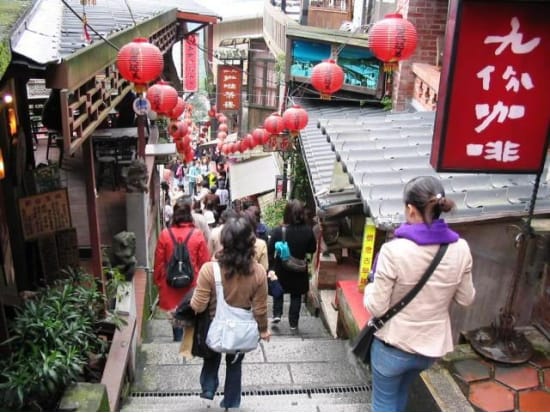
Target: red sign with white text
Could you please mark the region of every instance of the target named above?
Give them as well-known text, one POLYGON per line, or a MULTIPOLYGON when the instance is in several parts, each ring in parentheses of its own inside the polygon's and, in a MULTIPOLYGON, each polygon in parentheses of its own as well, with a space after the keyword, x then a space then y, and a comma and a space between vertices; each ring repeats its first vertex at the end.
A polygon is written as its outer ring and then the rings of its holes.
POLYGON ((534 173, 542 171, 545 159, 550 127, 550 77, 548 73, 550 50, 550 3, 534 1, 508 1, 504 2, 469 0, 452 0, 444 57, 431 158, 431 165, 439 171, 534 173))
POLYGON ((217 96, 217 107, 219 112, 230 111, 235 111, 240 109, 240 102, 242 82, 242 70, 239 66, 220 65, 218 68, 218 74, 217 83, 218 87, 217 96))
POLYGON ((187 38, 182 41, 182 73, 184 73, 183 86, 184 92, 197 92, 199 84, 199 60, 198 37, 195 33, 187 36, 187 38))

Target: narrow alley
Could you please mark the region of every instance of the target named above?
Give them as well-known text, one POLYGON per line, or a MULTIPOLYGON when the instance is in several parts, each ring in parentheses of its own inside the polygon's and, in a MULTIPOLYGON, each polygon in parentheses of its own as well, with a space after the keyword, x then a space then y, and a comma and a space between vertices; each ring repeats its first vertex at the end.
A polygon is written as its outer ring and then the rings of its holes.
MULTIPOLYGON (((303 305, 298 332, 291 332, 287 319, 283 318, 280 324, 271 326, 272 336, 269 342, 262 341, 256 350, 246 355, 243 362, 243 385, 240 411, 370 411, 370 379, 366 368, 360 364, 350 351, 348 340, 334 339, 319 317, 311 316, 303 305)), ((222 359, 220 371, 220 386, 213 402, 199 398, 200 388, 199 379, 202 362, 200 358, 185 360, 179 355, 180 343, 173 342, 171 328, 166 319, 154 318, 147 322, 145 338, 138 356, 135 380, 129 391, 129 396, 122 404, 121 411, 224 411, 218 405, 223 396, 224 364, 222 359)), ((284 314, 289 311, 286 306, 284 314)))

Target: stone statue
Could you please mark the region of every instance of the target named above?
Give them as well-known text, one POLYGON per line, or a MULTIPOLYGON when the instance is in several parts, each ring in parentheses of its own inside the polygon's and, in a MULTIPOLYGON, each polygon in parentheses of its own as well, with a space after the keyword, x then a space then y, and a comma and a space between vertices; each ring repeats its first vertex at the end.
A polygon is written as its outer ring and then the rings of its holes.
POLYGON ((113 236, 113 243, 109 253, 103 256, 103 265, 114 268, 118 268, 121 273, 125 275, 126 281, 131 281, 135 271, 137 260, 135 256, 136 246, 136 237, 133 232, 123 231, 113 236))
POLYGON ((148 192, 148 188, 147 184, 148 178, 148 174, 147 167, 143 160, 137 159, 132 162, 128 168, 127 177, 127 188, 128 192, 148 192))

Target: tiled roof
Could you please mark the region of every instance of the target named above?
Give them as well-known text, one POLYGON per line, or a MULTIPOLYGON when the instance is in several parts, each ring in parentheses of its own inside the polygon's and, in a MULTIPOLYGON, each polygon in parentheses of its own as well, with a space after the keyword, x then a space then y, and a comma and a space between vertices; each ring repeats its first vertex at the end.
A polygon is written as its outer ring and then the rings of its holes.
MULTIPOLYGON (((450 222, 469 222, 513 216, 527 216, 536 176, 529 174, 437 173, 429 163, 435 112, 419 112, 394 114, 378 110, 344 106, 327 106, 320 103, 315 104, 301 103, 308 112, 309 124, 301 134, 303 150, 319 209, 328 210, 335 202, 362 203, 364 213, 372 217, 379 228, 391 228, 404 220, 404 210, 402 198, 404 184, 411 178, 421 175, 434 175, 442 180, 447 196, 456 202, 458 208, 444 217, 450 222), (328 192, 332 180, 335 160, 340 162, 349 179, 349 185, 338 192, 328 192)), ((535 214, 550 213, 550 189, 543 174, 535 206, 535 214)))
MULTIPOLYGON (((44 64, 58 61, 89 45, 84 40, 83 23, 59 0, 38 0, 33 11, 20 28, 17 34, 12 37, 12 50, 38 63, 44 64)), ((209 16, 218 16, 215 12, 192 0, 164 0, 160 1, 142 0, 96 0, 96 5, 83 7, 79 0, 66 0, 70 7, 82 16, 85 9, 88 24, 105 38, 114 33, 134 26, 134 20, 138 24, 170 10, 175 10, 209 16)), ((92 30, 88 30, 93 42, 101 39, 92 30)))

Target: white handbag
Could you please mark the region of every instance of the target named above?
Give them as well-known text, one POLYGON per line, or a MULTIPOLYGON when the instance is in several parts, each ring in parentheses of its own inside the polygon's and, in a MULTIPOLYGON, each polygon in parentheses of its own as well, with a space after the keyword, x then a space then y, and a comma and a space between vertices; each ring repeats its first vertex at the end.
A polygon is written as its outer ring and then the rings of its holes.
POLYGON ((220 353, 242 353, 251 351, 257 348, 260 338, 257 324, 252 311, 228 305, 224 298, 223 288, 220 268, 218 262, 213 262, 213 266, 215 279, 217 302, 215 315, 210 325, 206 340, 207 346, 213 350, 220 353))

